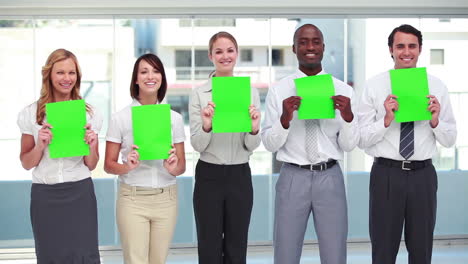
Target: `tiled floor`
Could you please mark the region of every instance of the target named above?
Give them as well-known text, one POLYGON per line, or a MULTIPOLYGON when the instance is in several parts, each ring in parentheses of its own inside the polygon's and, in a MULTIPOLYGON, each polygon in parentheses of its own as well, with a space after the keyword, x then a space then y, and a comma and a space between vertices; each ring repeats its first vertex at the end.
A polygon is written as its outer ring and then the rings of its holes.
MULTIPOLYGON (((464 240, 455 243, 451 242, 435 242, 432 263, 433 264, 468 264, 468 241, 464 240)), ((348 246, 348 259, 347 264, 362 264, 371 263, 370 246, 368 243, 350 243, 348 246)), ((273 263, 272 250, 271 246, 250 246, 248 254, 248 264, 269 264, 273 263)), ((167 264, 196 264, 197 260, 196 249, 190 248, 186 249, 172 249, 168 258, 167 264)), ((301 260, 301 264, 320 264, 317 245, 313 244, 304 246, 303 254, 301 260)), ((121 253, 120 251, 104 251, 102 254, 102 264, 123 264, 121 253)), ((0 264, 34 264, 37 262, 32 259, 20 259, 16 260, 0 260, 0 264)), ((397 259, 397 264, 407 264, 407 253, 403 243, 397 259)))

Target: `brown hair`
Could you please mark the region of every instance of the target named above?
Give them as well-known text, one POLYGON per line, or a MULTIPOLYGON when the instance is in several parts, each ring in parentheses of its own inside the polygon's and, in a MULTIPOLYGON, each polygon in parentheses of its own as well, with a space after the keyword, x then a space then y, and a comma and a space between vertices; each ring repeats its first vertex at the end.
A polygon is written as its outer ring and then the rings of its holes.
POLYGON ((167 89, 167 81, 165 73, 164 67, 159 57, 154 54, 149 53, 141 56, 137 59, 134 65, 131 82, 130 87, 130 93, 132 98, 138 99, 139 93, 139 86, 140 85, 136 84, 138 73, 138 68, 141 61, 144 60, 161 73, 162 79, 161 85, 157 93, 157 98, 159 103, 164 99, 167 89))
POLYGON ((213 48, 214 42, 220 38, 226 38, 233 42, 233 43, 235 47, 236 51, 238 51, 238 45, 236 39, 229 33, 224 31, 220 31, 212 36, 209 41, 209 49, 208 53, 211 54, 213 48))
MULTIPOLYGON (((42 68, 42 86, 41 90, 40 97, 37 103, 38 104, 36 114, 36 122, 42 126, 45 116, 45 104, 54 102, 53 85, 52 86, 51 74, 54 64, 58 62, 63 61, 67 59, 72 59, 75 65, 76 69, 77 79, 75 84, 71 91, 70 99, 75 100, 83 99, 80 95, 81 72, 76 56, 71 52, 65 49, 57 49, 50 54, 45 64, 42 68)), ((87 112, 92 113, 90 106, 87 103, 86 108, 87 112)))
POLYGON ((398 32, 406 33, 407 34, 411 34, 417 37, 419 46, 422 46, 422 43, 423 39, 421 31, 420 31, 412 26, 407 24, 403 24, 398 27, 394 28, 392 32, 390 34, 388 38, 388 46, 391 48, 393 46, 394 40, 394 35, 398 32))

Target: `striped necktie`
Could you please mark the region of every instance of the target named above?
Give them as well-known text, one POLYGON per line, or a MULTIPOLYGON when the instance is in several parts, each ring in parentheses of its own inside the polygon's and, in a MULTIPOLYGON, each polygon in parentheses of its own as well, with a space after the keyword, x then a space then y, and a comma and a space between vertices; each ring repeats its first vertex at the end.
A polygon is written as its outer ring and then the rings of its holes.
POLYGON ((318 121, 314 119, 306 119, 305 122, 306 133, 305 138, 305 147, 307 155, 308 160, 313 164, 317 162, 318 158, 318 131, 319 127, 318 125, 318 121))
POLYGON ((407 160, 414 154, 414 122, 403 122, 402 124, 401 122, 400 139, 399 152, 401 156, 407 160))

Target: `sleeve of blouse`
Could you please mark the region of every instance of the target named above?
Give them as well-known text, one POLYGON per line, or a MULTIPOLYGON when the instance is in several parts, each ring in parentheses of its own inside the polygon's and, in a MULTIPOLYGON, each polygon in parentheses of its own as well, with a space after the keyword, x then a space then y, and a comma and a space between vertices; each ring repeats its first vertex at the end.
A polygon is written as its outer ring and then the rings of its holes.
POLYGON ((31 113, 29 105, 28 107, 26 107, 18 114, 17 123, 21 133, 24 134, 33 135, 33 129, 32 127, 33 123, 31 123, 31 113))
POLYGON ((172 113, 173 119, 173 123, 172 127, 173 131, 172 130, 173 139, 173 143, 180 143, 185 141, 185 135, 183 119, 181 114, 174 112, 172 113))
POLYGON ((98 109, 94 107, 92 107, 92 114, 91 114, 88 122, 91 124, 91 127, 94 132, 98 134, 101 130, 102 129, 103 119, 102 115, 98 109))
POLYGON ((106 141, 108 141, 116 143, 122 143, 122 132, 119 126, 118 119, 118 113, 117 113, 113 115, 109 123, 107 132, 106 137, 106 141))

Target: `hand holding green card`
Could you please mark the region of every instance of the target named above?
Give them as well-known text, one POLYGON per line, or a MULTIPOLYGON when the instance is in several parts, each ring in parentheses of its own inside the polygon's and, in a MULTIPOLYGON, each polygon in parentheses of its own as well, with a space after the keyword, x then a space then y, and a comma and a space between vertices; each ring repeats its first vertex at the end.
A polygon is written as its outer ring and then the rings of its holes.
POLYGON ((429 94, 427 75, 426 68, 422 67, 423 68, 414 68, 390 70, 390 75, 392 91, 393 95, 397 96, 398 109, 395 113, 395 118, 396 122, 404 122, 426 120, 431 120, 431 114, 428 108, 429 99, 427 97, 429 94))
POLYGON ((171 128, 171 121, 170 104, 152 104, 150 105, 145 105, 132 107, 132 120, 134 144, 139 147, 138 152, 140 156, 140 160, 152 160, 167 159, 169 156, 169 152, 171 148, 172 139, 171 128))
POLYGON ((89 146, 85 142, 86 111, 86 106, 84 100, 70 100, 72 101, 67 101, 51 103, 46 104, 46 110, 47 122, 52 126, 51 130, 53 135, 52 140, 49 146, 50 158, 59 158, 81 156, 89 155, 89 146))
POLYGON ((249 108, 251 100, 250 77, 212 77, 212 99, 216 106, 212 122, 213 133, 227 133, 250 132, 252 131, 252 121, 249 114, 249 108))
POLYGON ((335 89, 332 77, 330 74, 320 74, 322 75, 317 75, 300 78, 294 80, 297 91, 297 95, 302 98, 298 111, 298 119, 331 119, 335 118, 335 112, 333 100, 331 97, 335 95, 335 89))

